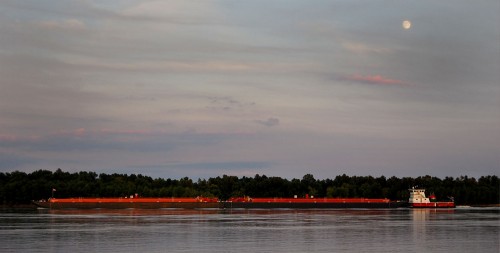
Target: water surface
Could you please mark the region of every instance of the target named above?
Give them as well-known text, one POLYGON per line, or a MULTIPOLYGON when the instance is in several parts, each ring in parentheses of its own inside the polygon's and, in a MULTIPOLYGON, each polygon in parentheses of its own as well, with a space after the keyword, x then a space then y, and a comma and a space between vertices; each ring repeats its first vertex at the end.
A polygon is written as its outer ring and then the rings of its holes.
POLYGON ((394 209, 278 210, 185 210, 167 209, 145 210, 136 209, 114 210, 49 210, 45 209, 29 210, 0 210, 0 252, 260 252, 499 252, 500 208, 471 208, 416 210, 415 209, 394 209))

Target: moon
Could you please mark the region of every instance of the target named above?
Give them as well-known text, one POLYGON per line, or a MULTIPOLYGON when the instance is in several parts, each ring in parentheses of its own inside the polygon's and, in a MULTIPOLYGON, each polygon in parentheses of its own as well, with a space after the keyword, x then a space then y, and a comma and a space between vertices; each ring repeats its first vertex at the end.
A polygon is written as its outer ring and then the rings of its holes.
POLYGON ((410 29, 412 24, 411 23, 409 20, 404 20, 402 24, 402 27, 406 30, 410 29))

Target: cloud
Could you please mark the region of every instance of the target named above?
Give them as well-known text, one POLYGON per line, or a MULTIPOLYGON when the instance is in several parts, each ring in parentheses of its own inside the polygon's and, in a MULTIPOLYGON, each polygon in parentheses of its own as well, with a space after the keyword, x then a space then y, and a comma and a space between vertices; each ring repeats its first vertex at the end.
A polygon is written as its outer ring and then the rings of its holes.
MULTIPOLYGON (((306 2, 302 1, 266 2, 266 8, 261 8, 263 1, 235 1, 230 4, 214 1, 143 0, 139 1, 27 1, 5 0, 0 6, 0 141, 0 161, 13 167, 21 167, 24 159, 40 159, 28 164, 34 168, 53 167, 122 168, 143 164, 164 165, 163 177, 171 175, 171 165, 257 161, 271 161, 273 174, 296 172, 300 176, 305 169, 313 167, 331 173, 332 167, 359 168, 358 173, 369 173, 368 168, 399 168, 403 164, 417 173, 419 168, 442 164, 459 165, 463 162, 451 155, 423 164, 420 158, 426 155, 407 155, 400 164, 390 152, 416 146, 424 151, 438 143, 443 150, 477 162, 477 169, 496 168, 491 150, 498 150, 498 132, 489 126, 498 126, 499 62, 498 31, 485 24, 498 24, 497 3, 471 3, 462 1, 428 8, 429 2, 397 3, 387 6, 355 0, 306 2), (388 142, 396 139, 390 151, 374 154, 373 148, 388 142), (417 25, 408 32, 401 29, 401 18, 411 19, 417 25), (467 145, 447 145, 468 136, 467 145), (374 140, 364 152, 358 152, 360 142, 365 146, 374 140), (429 137, 422 146, 417 142, 424 137, 429 137), (332 149, 343 156, 332 157, 332 149), (464 14, 463 9, 475 10, 464 14)), ((198 169, 178 168, 180 174, 202 172, 205 165, 198 169)), ((211 177, 222 171, 207 170, 211 177)))
POLYGON ((220 61, 144 61, 124 62, 104 60, 93 58, 80 58, 76 60, 67 60, 67 63, 81 67, 91 67, 95 69, 104 69, 126 71, 163 71, 167 70, 172 71, 201 72, 244 72, 246 71, 255 70, 255 66, 245 63, 226 61, 228 62, 220 61))
POLYGON ((88 133, 88 131, 83 128, 79 128, 74 130, 68 131, 66 131, 66 130, 58 132, 59 135, 64 136, 82 137, 88 133))
POLYGON ((199 177, 201 176, 205 178, 212 174, 222 175, 224 174, 234 176, 253 176, 260 173, 273 166, 273 163, 264 161, 236 161, 232 162, 213 162, 188 163, 180 164, 172 166, 175 172, 180 175, 193 174, 199 177))
POLYGON ((10 171, 18 168, 24 166, 35 163, 40 160, 37 159, 13 153, 10 153, 0 152, 0 171, 10 171))
POLYGON ((380 75, 364 75, 354 74, 356 75, 352 75, 341 78, 341 80, 356 82, 366 84, 387 85, 407 85, 407 83, 401 80, 388 78, 380 75))
POLYGON ((189 163, 184 163, 172 165, 167 167, 181 168, 184 169, 211 169, 209 170, 216 169, 233 169, 237 170, 248 169, 256 169, 265 168, 270 166, 270 162, 243 161, 238 162, 223 162, 189 163))
POLYGON ((255 122, 262 125, 269 127, 278 126, 280 124, 280 120, 278 118, 274 118, 272 117, 265 120, 256 120, 255 122))
POLYGON ((247 108, 255 105, 255 102, 244 102, 236 100, 229 96, 219 96, 217 97, 209 97, 210 103, 209 107, 208 105, 207 107, 208 109, 217 110, 228 110, 239 109, 239 110, 247 108))
POLYGON ((68 30, 81 31, 86 29, 86 26, 84 22, 80 20, 76 19, 64 19, 66 20, 54 21, 55 20, 47 21, 43 21, 38 24, 43 28, 50 29, 63 29, 68 30))
POLYGON ((212 145, 221 141, 226 138, 235 135, 239 133, 200 133, 192 131, 180 133, 171 133, 163 131, 135 130, 114 130, 110 129, 94 130, 88 130, 84 128, 79 128, 72 130, 63 130, 43 136, 30 136, 8 135, 6 134, 0 135, 0 148, 5 148, 40 152, 45 151, 67 152, 72 151, 114 151, 119 150, 123 151, 144 152, 162 152, 188 146, 199 146, 212 145))
POLYGON ((363 43, 357 42, 347 42, 347 41, 342 43, 342 47, 349 51, 357 54, 370 53, 379 53, 377 54, 388 53, 392 51, 388 48, 371 46, 363 43))
MULTIPOLYGON (((270 167, 274 166, 274 162, 262 161, 244 161, 212 162, 194 162, 190 163, 188 162, 184 163, 180 162, 149 164, 141 164, 133 166, 125 167, 118 169, 111 169, 112 172, 116 171, 118 173, 134 173, 136 174, 145 173, 150 176, 157 177, 161 177, 165 178, 165 173, 168 173, 168 178, 181 178, 187 176, 191 178, 206 178, 225 175, 238 176, 249 176, 253 177, 256 174, 264 174, 270 167)), ((105 173, 110 173, 108 169, 105 173)))
POLYGON ((128 18, 134 18, 150 20, 162 20, 171 23, 187 25, 205 25, 209 23, 217 22, 220 18, 217 10, 211 1, 145 1, 121 11, 121 15, 128 18))
POLYGON ((23 136, 11 134, 0 134, 0 144, 2 143, 6 144, 10 143, 23 142, 34 142, 39 140, 41 138, 38 136, 23 136))

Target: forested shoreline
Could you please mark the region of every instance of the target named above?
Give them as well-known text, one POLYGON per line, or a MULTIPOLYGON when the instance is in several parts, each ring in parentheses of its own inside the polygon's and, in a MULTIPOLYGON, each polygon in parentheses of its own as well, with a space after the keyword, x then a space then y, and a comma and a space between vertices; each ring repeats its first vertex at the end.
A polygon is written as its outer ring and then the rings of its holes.
POLYGON ((266 197, 291 197, 295 195, 302 197, 307 194, 316 198, 329 197, 348 197, 387 198, 393 200, 408 200, 408 187, 418 186, 426 189, 427 193, 435 193, 438 199, 444 199, 453 196, 457 205, 498 205, 500 201, 500 185, 498 176, 482 176, 478 179, 468 176, 437 178, 428 175, 414 178, 410 177, 399 178, 394 176, 389 178, 383 177, 339 175, 332 179, 315 179, 313 175, 309 174, 304 175, 302 179, 286 179, 279 177, 269 177, 257 174, 253 177, 239 177, 225 175, 207 179, 199 179, 195 181, 187 177, 180 179, 172 179, 154 178, 138 174, 108 174, 83 171, 72 173, 58 169, 54 172, 47 170, 40 170, 29 173, 16 171, 8 173, 0 173, 0 204, 5 205, 27 204, 34 200, 47 199, 53 195, 57 198, 78 197, 123 197, 136 194, 145 197, 194 197, 198 196, 217 197, 222 200, 237 196, 266 197))

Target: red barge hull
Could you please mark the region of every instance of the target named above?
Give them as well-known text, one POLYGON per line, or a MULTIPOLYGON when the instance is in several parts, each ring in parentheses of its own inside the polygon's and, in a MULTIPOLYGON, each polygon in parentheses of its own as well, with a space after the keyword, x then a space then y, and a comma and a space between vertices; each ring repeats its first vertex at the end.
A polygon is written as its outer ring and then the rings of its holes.
POLYGON ((409 206, 413 208, 455 208, 455 203, 453 202, 432 202, 430 203, 411 203, 409 206))
POLYGON ((185 208, 189 209, 200 208, 219 208, 219 203, 217 199, 211 199, 207 198, 203 199, 195 198, 67 198, 63 199, 50 199, 47 201, 38 201, 32 202, 38 207, 54 209, 94 209, 98 208, 109 209, 116 209, 139 208, 149 209, 162 208, 185 208))
POLYGON ((98 208, 107 209, 120 209, 135 208, 146 209, 169 208, 196 209, 208 208, 229 209, 235 208, 252 209, 273 209, 280 208, 284 209, 288 208, 293 209, 350 208, 390 208, 407 207, 407 202, 397 202, 386 199, 377 199, 355 198, 346 199, 338 198, 298 199, 300 198, 258 198, 252 199, 234 198, 227 201, 220 201, 216 199, 202 198, 204 199, 194 198, 94 198, 69 198, 65 199, 51 199, 47 201, 38 201, 32 202, 39 207, 54 209, 94 209, 98 208))
POLYGON ((408 206, 406 202, 399 202, 391 201, 387 199, 350 198, 272 198, 233 198, 224 203, 226 208, 258 208, 262 209, 283 208, 308 209, 321 208, 395 208, 408 206))

